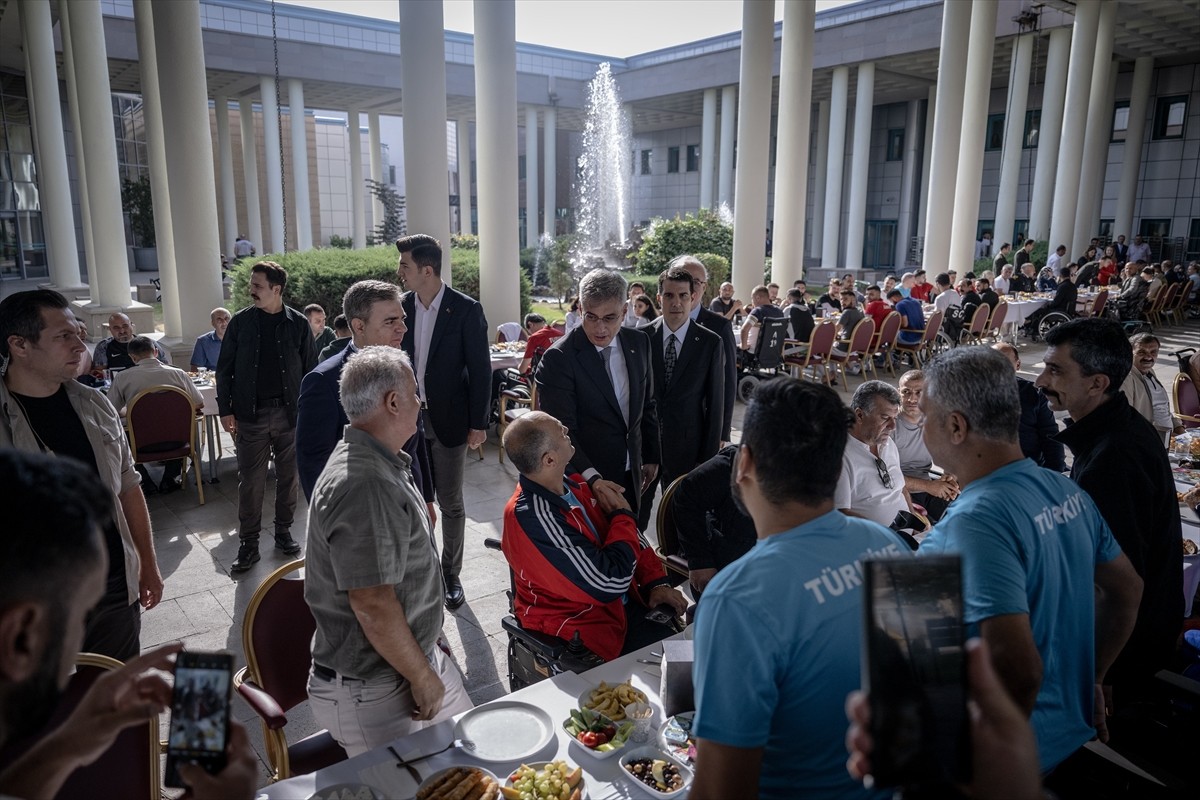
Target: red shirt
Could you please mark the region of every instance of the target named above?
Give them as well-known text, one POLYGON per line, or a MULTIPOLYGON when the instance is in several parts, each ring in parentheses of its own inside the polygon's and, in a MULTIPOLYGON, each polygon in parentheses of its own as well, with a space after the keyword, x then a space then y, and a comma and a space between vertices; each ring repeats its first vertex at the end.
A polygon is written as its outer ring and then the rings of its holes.
POLYGON ((874 320, 877 332, 880 330, 884 319, 894 310, 886 301, 882 300, 869 301, 865 306, 865 311, 874 320))
POLYGON ((924 302, 929 302, 930 295, 933 287, 931 283, 926 282, 919 284, 915 283, 910 292, 910 296, 924 302))
POLYGON ((535 356, 545 352, 562 333, 551 326, 548 325, 529 336, 523 358, 532 360, 535 356))

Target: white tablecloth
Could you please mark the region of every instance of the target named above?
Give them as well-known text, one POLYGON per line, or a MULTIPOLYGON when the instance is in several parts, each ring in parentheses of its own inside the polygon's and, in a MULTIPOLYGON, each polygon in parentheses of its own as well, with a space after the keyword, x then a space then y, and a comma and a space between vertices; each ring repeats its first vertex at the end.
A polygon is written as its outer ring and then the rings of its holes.
POLYGON ((1035 311, 1050 302, 1044 299, 1032 299, 1034 300, 1016 301, 1010 301, 1006 304, 1008 309, 1005 319, 1005 324, 1018 326, 1024 323, 1029 316, 1035 311))

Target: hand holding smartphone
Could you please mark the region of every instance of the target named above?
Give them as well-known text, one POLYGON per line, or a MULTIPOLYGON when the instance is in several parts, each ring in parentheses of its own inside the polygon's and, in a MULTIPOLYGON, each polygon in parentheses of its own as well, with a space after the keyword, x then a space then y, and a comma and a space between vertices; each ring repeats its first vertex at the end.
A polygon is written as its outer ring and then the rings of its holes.
POLYGON ((221 772, 226 764, 229 735, 230 701, 232 677, 232 655, 226 653, 180 652, 176 657, 174 673, 175 677, 171 713, 164 786, 176 788, 188 788, 179 775, 179 765, 194 762, 212 775, 221 772))

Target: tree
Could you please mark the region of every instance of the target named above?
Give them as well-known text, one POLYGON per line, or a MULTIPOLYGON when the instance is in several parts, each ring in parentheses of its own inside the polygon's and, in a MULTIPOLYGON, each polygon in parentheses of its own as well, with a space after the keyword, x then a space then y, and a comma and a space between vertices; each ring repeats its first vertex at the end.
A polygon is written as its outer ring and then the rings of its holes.
POLYGON ((136 180, 125 178, 122 182, 122 208, 128 215, 136 246, 150 248, 156 247, 156 236, 151 185, 148 176, 143 174, 136 180))
POLYGON ((728 261, 732 261, 733 229, 714 212, 702 209, 696 213, 670 220, 656 219, 649 227, 637 256, 638 270, 644 274, 660 274, 673 258, 683 254, 710 253, 720 256, 728 261))
POLYGON ((391 244, 406 234, 406 223, 405 214, 406 202, 405 197, 399 195, 392 186, 368 178, 366 183, 372 194, 383 206, 384 211, 383 218, 368 237, 367 243, 371 245, 380 244, 391 244))

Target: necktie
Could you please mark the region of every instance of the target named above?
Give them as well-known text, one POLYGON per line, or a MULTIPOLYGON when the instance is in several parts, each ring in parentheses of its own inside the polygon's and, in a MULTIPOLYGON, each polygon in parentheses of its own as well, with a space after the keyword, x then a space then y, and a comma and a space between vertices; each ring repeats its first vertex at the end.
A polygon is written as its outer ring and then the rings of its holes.
POLYGON ((674 333, 669 335, 666 349, 664 357, 665 379, 667 385, 670 385, 677 358, 677 339, 674 333))
POLYGON ((612 346, 603 348, 599 351, 604 363, 606 373, 615 391, 616 385, 611 372, 611 366, 612 346))

